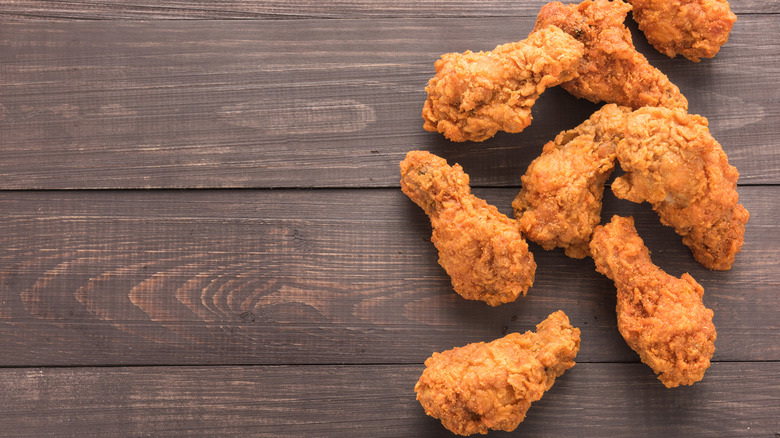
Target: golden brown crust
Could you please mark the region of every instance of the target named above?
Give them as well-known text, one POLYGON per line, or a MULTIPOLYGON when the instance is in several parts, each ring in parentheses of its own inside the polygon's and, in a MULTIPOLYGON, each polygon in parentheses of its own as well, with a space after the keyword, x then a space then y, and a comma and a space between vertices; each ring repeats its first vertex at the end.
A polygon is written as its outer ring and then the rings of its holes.
POLYGON ((521 235, 516 222, 501 213, 493 206, 471 194, 468 177, 459 165, 449 166, 444 159, 424 151, 411 151, 401 163, 401 187, 403 192, 429 215, 433 228, 432 241, 439 251, 439 263, 450 276, 454 290, 466 299, 483 301, 492 306, 514 301, 533 284, 536 264, 525 240, 521 235))
POLYGON ((715 349, 716 330, 712 322, 713 312, 702 303, 703 288, 687 273, 678 278, 671 276, 652 263, 649 251, 635 230, 633 218, 614 217, 608 225, 596 227, 590 246, 597 270, 614 281, 617 289, 617 311, 618 329, 630 347, 639 354, 642 361, 651 367, 666 387, 690 385, 702 379, 715 349))
POLYGON ((551 27, 531 33, 527 39, 518 42, 501 45, 489 52, 446 53, 435 64, 436 74, 429 82, 426 88, 428 96, 423 109, 424 129, 433 132, 439 132, 452 141, 483 141, 502 131, 513 133, 520 132, 531 123, 531 107, 542 92, 547 88, 573 78, 583 52, 583 45, 557 28, 551 27))
POLYGON ((729 3, 725 0, 629 0, 633 6, 633 17, 651 44, 660 52, 670 57, 681 55, 696 62, 703 58, 713 58, 727 41, 734 23, 738 17, 730 10, 729 3))
POLYGON ((427 414, 440 420, 445 428, 458 435, 486 434, 489 429, 512 431, 522 422, 532 402, 540 399, 545 391, 550 389, 556 378, 574 365, 574 358, 579 350, 580 330, 571 326, 567 317, 562 311, 557 311, 539 324, 536 332, 514 333, 488 343, 475 343, 434 354, 424 362, 426 367, 415 387, 417 397, 427 414))
POLYGON ((628 117, 625 136, 617 148, 617 158, 625 174, 614 181, 611 188, 617 197, 634 202, 650 202, 664 225, 672 226, 691 250, 695 259, 709 269, 729 270, 742 246, 749 213, 739 202, 736 187, 739 174, 734 166, 729 165, 727 157, 720 145, 710 134, 704 117, 688 114, 684 111, 661 108, 641 108, 628 117))
POLYGON ((578 69, 578 77, 561 85, 573 95, 595 102, 603 101, 637 109, 646 106, 659 106, 688 109, 687 100, 665 74, 650 65, 647 59, 635 49, 630 32, 623 23, 632 6, 620 0, 586 0, 578 4, 565 5, 558 2, 550 3, 541 8, 537 18, 536 29, 552 25, 559 27, 585 45, 585 53, 578 69))
POLYGON ((601 210, 604 185, 615 166, 615 148, 622 135, 626 118, 632 109, 609 104, 593 114, 587 121, 571 130, 562 132, 553 141, 546 144, 541 155, 531 163, 522 179, 522 188, 512 204, 522 233, 530 240, 548 250, 558 247, 563 248, 569 257, 583 258, 589 255, 588 245, 593 230, 601 221, 601 210))

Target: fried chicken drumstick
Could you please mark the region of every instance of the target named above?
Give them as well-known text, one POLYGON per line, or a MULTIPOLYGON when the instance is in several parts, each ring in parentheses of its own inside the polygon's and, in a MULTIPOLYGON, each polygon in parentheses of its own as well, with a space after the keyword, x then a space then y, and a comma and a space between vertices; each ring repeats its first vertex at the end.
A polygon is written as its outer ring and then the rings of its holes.
POLYGON ((436 74, 429 82, 426 88, 428 96, 423 109, 424 129, 433 132, 439 132, 452 141, 483 141, 502 131, 513 133, 520 132, 531 123, 531 107, 545 89, 573 78, 583 53, 583 45, 567 34, 554 27, 548 27, 531 33, 527 39, 518 42, 501 45, 489 52, 472 52, 444 54, 435 64, 436 74))
POLYGON ((512 205, 522 233, 530 240, 548 250, 558 247, 564 248, 566 255, 575 258, 584 258, 590 254, 588 246, 593 229, 601 222, 601 210, 604 185, 615 166, 615 149, 623 134, 626 117, 631 108, 608 104, 594 114, 586 121, 572 130, 562 132, 555 139, 544 146, 542 154, 531 163, 522 179, 522 189, 515 199, 512 205))
POLYGON ((454 290, 466 299, 483 301, 492 306, 510 302, 525 294, 534 281, 536 264, 525 240, 520 233, 516 221, 509 218, 483 200, 471 194, 468 177, 459 165, 449 166, 444 159, 425 151, 411 151, 401 163, 401 189, 408 197, 423 209, 430 218, 433 229, 431 240, 439 252, 439 263, 450 276, 454 290))
POLYGON ((699 61, 702 57, 709 58, 714 57, 726 42, 737 17, 730 9, 729 4, 726 0, 628 0, 633 6, 633 17, 651 44, 660 52, 672 57, 679 54, 695 62, 699 61))
POLYGON ((712 322, 713 311, 705 307, 702 301, 703 289, 687 272, 680 278, 672 277, 651 262, 649 251, 635 230, 633 218, 614 217, 608 225, 596 227, 590 246, 597 270, 613 280, 617 288, 617 315, 618 329, 630 347, 639 354, 642 361, 651 367, 663 384, 669 388, 681 385, 690 385, 702 379, 715 349, 716 330, 712 322))
POLYGON ((418 399, 428 415, 440 420, 445 428, 458 435, 486 434, 489 429, 512 431, 523 421, 531 403, 540 399, 545 391, 550 390, 556 378, 575 365, 573 360, 579 351, 580 330, 571 326, 567 317, 562 311, 557 311, 539 324, 536 332, 514 333, 488 343, 475 343, 434 354, 424 362, 426 367, 415 387, 418 399))
POLYGON ((749 213, 738 201, 736 185, 739 175, 716 140, 710 135, 705 118, 677 109, 645 107, 635 111, 614 105, 606 105, 588 120, 572 130, 564 131, 544 147, 542 155, 533 161, 522 178, 523 188, 512 203, 522 234, 547 249, 561 246, 569 257, 581 258, 588 254, 587 247, 593 228, 599 223, 604 183, 613 169, 616 158, 625 173, 613 182, 612 189, 616 197, 639 203, 647 201, 659 215, 662 223, 673 227, 693 253, 694 258, 710 270, 729 270, 742 246, 749 213))
POLYGON ((616 197, 639 203, 647 200, 659 215, 662 223, 673 227, 693 253, 694 258, 707 268, 717 270, 729 270, 741 248, 749 213, 738 201, 736 186, 739 175, 735 167, 731 166, 721 146, 709 133, 707 118, 677 110, 647 107, 636 111, 627 118, 625 136, 616 149, 617 158, 625 174, 613 182, 612 189, 616 197))
POLYGON ((577 77, 560 85, 575 96, 595 102, 603 101, 637 109, 644 106, 659 106, 688 109, 687 100, 665 74, 650 65, 647 59, 635 49, 630 32, 623 23, 631 5, 620 0, 586 0, 578 4, 565 5, 558 2, 552 2, 542 7, 538 15, 535 30, 555 25, 585 45, 585 53, 579 67, 577 77))

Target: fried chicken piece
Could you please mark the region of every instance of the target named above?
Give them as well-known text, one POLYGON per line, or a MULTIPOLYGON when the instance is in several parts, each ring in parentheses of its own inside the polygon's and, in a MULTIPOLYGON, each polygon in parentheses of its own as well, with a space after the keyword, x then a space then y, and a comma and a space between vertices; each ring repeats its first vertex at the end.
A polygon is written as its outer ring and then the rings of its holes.
POLYGON ((562 311, 556 311, 539 324, 536 332, 514 333, 488 343, 475 343, 434 354, 424 362, 426 367, 415 387, 417 397, 427 414, 440 420, 445 428, 458 435, 485 434, 491 429, 495 430, 512 431, 523 421, 531 403, 540 399, 545 391, 551 388, 556 378, 575 365, 574 359, 579 350, 580 340, 580 330, 571 326, 567 317, 562 311))
POLYGON ((635 49, 630 32, 623 23, 631 5, 620 0, 586 0, 581 3, 565 5, 556 1, 543 6, 538 15, 535 29, 555 25, 585 44, 585 53, 578 69, 579 77, 563 83, 562 87, 575 96, 595 102, 603 101, 637 109, 644 106, 659 106, 688 109, 687 100, 665 74, 649 64, 648 60, 635 49))
POLYGON ((728 39, 730 32, 737 17, 730 9, 729 4, 726 0, 628 0, 633 6, 633 17, 651 44, 660 52, 670 57, 674 57, 679 54, 695 62, 699 61, 701 57, 710 58, 715 56, 728 39))
POLYGON ((401 163, 401 189, 408 197, 423 209, 430 218, 433 229, 432 240, 439 252, 439 263, 450 276, 454 290, 466 299, 483 301, 492 306, 515 301, 521 294, 525 295, 534 282, 536 264, 525 240, 520 233, 516 221, 499 212, 495 207, 471 194, 468 176, 457 163, 451 168, 444 159, 425 151, 411 151, 401 163))
POLYGON ((601 213, 604 184, 615 167, 615 149, 622 136, 625 119, 632 109, 611 104, 607 104, 576 128, 562 132, 553 140, 544 146, 542 154, 531 163, 522 179, 522 188, 512 204, 521 232, 530 240, 548 250, 558 247, 564 248, 566 255, 575 258, 584 258, 590 254, 588 246, 593 229, 601 222, 601 213))
POLYGON ((741 248, 749 213, 739 202, 736 187, 739 174, 735 167, 731 166, 721 146, 709 133, 707 119, 678 110, 648 107, 636 111, 627 118, 625 138, 618 144, 616 152, 617 158, 625 174, 614 181, 612 189, 616 197, 639 203, 647 200, 659 215, 663 224, 673 227, 693 253, 694 258, 707 268, 715 270, 729 270, 741 248))
POLYGON ((446 138, 457 142, 486 140, 500 130, 512 133, 520 132, 532 122, 531 107, 545 89, 576 77, 576 70, 583 53, 583 45, 554 26, 532 32, 526 40, 497 46, 493 51, 476 53, 469 51, 462 54, 454 53, 445 54, 435 64, 436 74, 429 82, 426 88, 428 95, 422 113, 425 130, 442 133, 446 138))
POLYGON ((702 301, 703 289, 687 272, 679 278, 673 277, 652 263, 649 251, 635 230, 633 218, 614 216, 608 225, 596 227, 590 246, 597 270, 614 281, 617 289, 617 315, 618 329, 630 347, 639 354, 642 362, 650 366, 664 385, 669 388, 681 385, 690 385, 702 379, 715 349, 716 330, 712 322, 713 311, 705 307, 702 301))

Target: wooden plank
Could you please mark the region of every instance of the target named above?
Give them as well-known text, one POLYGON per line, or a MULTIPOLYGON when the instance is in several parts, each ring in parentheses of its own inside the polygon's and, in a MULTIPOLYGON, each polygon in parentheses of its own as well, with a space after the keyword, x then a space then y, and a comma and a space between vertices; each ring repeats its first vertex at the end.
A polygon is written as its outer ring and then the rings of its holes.
MULTIPOLYGON (((462 299, 453 293, 447 276, 437 263, 428 218, 397 189, 346 190, 0 192, 0 334, 1 366, 195 364, 421 363, 430 353, 470 342, 494 339, 509 331, 526 331, 552 312, 562 308, 583 331, 582 362, 637 362, 637 356, 628 349, 616 330, 614 285, 594 270, 591 260, 569 260, 559 251, 544 251, 532 245, 538 266, 535 285, 524 299, 496 308, 462 299)), ((780 300, 776 292, 780 280, 777 187, 741 186, 741 200, 752 214, 743 250, 730 272, 710 272, 697 264, 672 230, 661 226, 648 207, 617 200, 608 193, 604 214, 634 215, 656 263, 674 275, 689 271, 705 288, 705 304, 715 310, 717 361, 780 360, 780 300)), ((479 189, 475 192, 508 213, 517 189, 479 189)))
MULTIPOLYGON (((264 19, 314 18, 441 17, 535 16, 541 6, 549 0, 529 0, 521 2, 502 0, 474 1, 425 1, 397 0, 324 2, 304 0, 266 2, 230 0, 201 1, 167 1, 135 0, 131 2, 90 2, 69 0, 57 1, 17 0, 0 5, 0 15, 16 18, 71 19, 264 19)), ((739 2, 732 2, 731 7, 737 14, 756 13, 780 13, 777 3, 771 0, 744 0, 739 2)))
MULTIPOLYGON (((444 437, 452 436, 436 420, 426 416, 415 398, 413 387, 422 370, 422 365, 384 366, 186 367, 0 369, 0 388, 6 402, 0 406, 0 436, 17 437, 198 436, 317 437, 411 436, 444 437)), ((556 380, 554 387, 530 408, 526 419, 515 431, 513 436, 537 437, 584 436, 674 436, 697 437, 728 436, 776 436, 780 430, 780 363, 714 363, 703 380, 688 388, 665 389, 642 364, 578 364, 556 380)))
MULTIPOLYGON (((585 119, 597 106, 574 98, 558 88, 547 91, 534 109, 535 122, 522 134, 501 134, 482 144, 454 144, 422 129, 421 111, 426 83, 440 54, 452 51, 490 49, 503 42, 522 39, 533 26, 533 18, 490 18, 233 21, 128 21, 4 22, 0 29, 0 139, 5 152, 0 165, 0 189, 141 188, 397 187, 397 164, 409 149, 425 148, 468 166, 475 186, 514 186, 544 143, 585 119)), ((766 29, 780 28, 780 15, 745 15, 718 57, 695 64, 683 59, 670 59, 655 52, 638 36, 636 45, 683 90, 691 102, 691 111, 708 116, 712 131, 741 173, 741 184, 779 184, 780 179, 780 89, 774 85, 780 73, 780 42, 766 36, 766 29)))

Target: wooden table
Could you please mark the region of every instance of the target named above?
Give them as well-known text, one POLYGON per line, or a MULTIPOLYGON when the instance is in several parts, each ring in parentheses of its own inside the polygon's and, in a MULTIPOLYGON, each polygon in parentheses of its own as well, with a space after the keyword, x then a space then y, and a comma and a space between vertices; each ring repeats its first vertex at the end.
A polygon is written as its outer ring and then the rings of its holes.
POLYGON ((676 276, 688 271, 705 287, 705 304, 714 310, 718 336, 713 363, 701 383, 667 390, 627 346, 616 329, 614 285, 595 271, 592 260, 574 260, 531 244, 538 266, 536 282, 526 298, 495 308, 458 298, 436 260, 428 218, 399 191, 399 161, 412 149, 427 149, 465 167, 476 193, 508 215, 525 169, 549 139, 583 121, 599 106, 574 98, 559 88, 548 90, 534 108, 534 124, 521 134, 501 134, 481 144, 455 144, 422 129, 421 109, 434 61, 444 52, 485 49, 526 37, 544 0, 385 1, 160 1, 106 2, 17 0, 0 4, 0 367, 0 436, 355 436, 450 436, 435 419, 426 417, 412 390, 430 353, 531 328, 550 313, 561 308, 583 332, 578 361, 530 411, 527 419, 511 436, 771 436, 780 437, 780 202, 780 39, 780 4, 772 0, 733 0, 738 19, 728 43, 715 58, 696 63, 655 53, 632 23, 636 47, 677 84, 690 101, 690 112, 707 116, 713 133, 740 172, 739 198, 751 213, 743 250, 730 272, 710 272, 696 263, 671 229, 661 226, 649 207, 618 200, 607 189, 604 216, 632 214, 658 265, 676 276))

